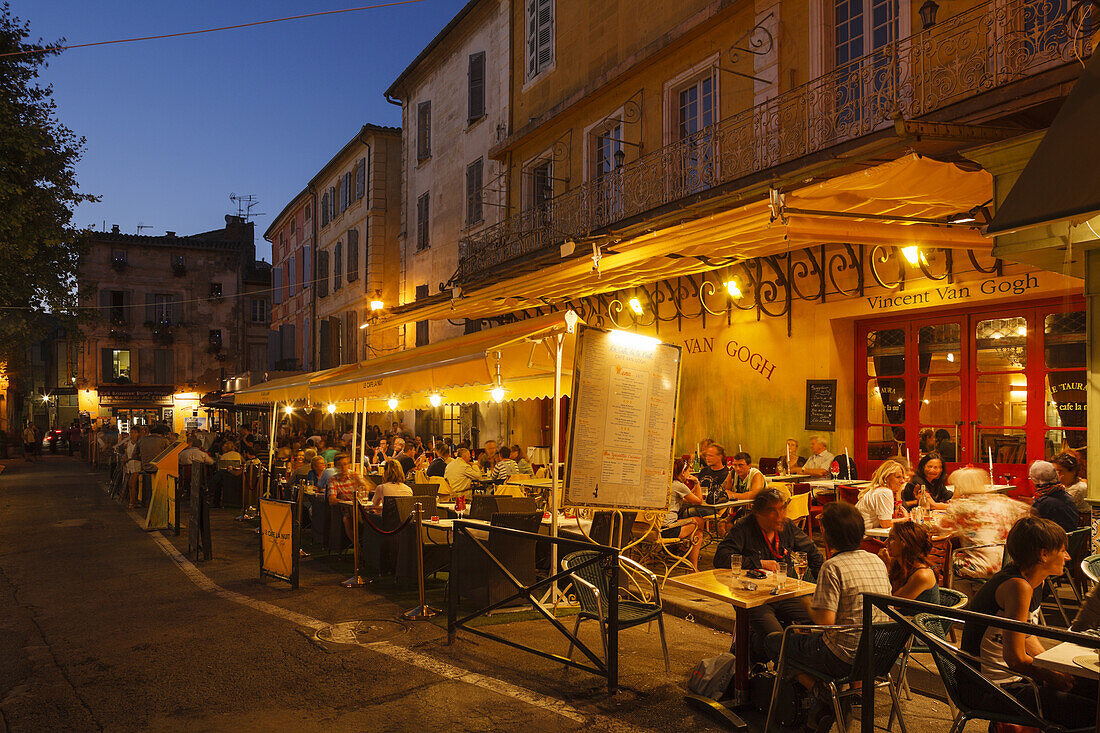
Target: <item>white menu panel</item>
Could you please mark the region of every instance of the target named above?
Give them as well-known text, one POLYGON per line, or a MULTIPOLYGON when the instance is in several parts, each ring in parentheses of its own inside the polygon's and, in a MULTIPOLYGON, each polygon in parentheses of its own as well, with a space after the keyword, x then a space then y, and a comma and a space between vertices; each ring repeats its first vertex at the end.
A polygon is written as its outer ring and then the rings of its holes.
POLYGON ((668 509, 680 368, 680 347, 622 332, 610 332, 582 326, 576 340, 567 469, 563 504, 650 510, 668 509))

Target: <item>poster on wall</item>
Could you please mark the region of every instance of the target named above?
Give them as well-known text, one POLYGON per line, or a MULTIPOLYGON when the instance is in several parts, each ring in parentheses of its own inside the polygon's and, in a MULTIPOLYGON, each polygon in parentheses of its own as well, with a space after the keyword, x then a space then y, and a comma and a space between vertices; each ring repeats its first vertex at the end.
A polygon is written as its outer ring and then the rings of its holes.
POLYGON ((681 361, 681 347, 635 334, 580 326, 576 341, 564 497, 564 506, 589 506, 646 510, 667 509, 669 503, 681 361))

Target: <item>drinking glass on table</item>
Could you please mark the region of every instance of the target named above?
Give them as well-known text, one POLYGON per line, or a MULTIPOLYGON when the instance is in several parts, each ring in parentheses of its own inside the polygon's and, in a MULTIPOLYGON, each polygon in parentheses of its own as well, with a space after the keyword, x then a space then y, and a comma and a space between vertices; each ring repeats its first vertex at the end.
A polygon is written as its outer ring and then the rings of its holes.
POLYGON ((775 583, 776 588, 781 588, 785 587, 787 575, 787 562, 776 562, 775 583))
POLYGON ((791 564, 796 576, 799 581, 803 580, 805 574, 808 568, 808 560, 807 553, 803 552, 791 552, 791 564))
POLYGON ((731 575, 735 580, 740 574, 742 563, 742 556, 734 554, 730 556, 730 563, 731 575))

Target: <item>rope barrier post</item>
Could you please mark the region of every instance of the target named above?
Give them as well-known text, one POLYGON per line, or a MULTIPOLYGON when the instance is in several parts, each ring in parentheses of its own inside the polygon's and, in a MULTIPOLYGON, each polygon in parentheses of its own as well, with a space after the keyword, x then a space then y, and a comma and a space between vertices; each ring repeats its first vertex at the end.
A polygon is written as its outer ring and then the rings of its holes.
POLYGON ((342 585, 347 588, 351 588, 364 587, 371 582, 367 579, 362 577, 360 567, 360 546, 359 515, 359 490, 357 487, 354 492, 351 509, 352 511, 353 539, 354 571, 352 577, 342 582, 342 585))
POLYGON ((417 574, 419 598, 419 606, 403 613, 401 617, 411 620, 424 620, 438 615, 440 611, 427 605, 425 597, 423 547, 423 531, 422 526, 423 512, 422 503, 418 501, 414 506, 416 522, 417 574))

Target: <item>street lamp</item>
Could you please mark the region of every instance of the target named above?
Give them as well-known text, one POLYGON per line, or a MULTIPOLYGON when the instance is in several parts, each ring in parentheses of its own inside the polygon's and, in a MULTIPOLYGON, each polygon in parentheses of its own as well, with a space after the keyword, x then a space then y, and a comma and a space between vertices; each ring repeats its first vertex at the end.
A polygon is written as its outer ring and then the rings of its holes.
POLYGON ((625 153, 621 147, 615 151, 613 155, 615 163, 615 167, 618 169, 623 167, 625 162, 625 153))
POLYGON ((922 22, 923 28, 927 30, 935 25, 937 12, 940 6, 933 0, 926 0, 918 11, 922 22))

